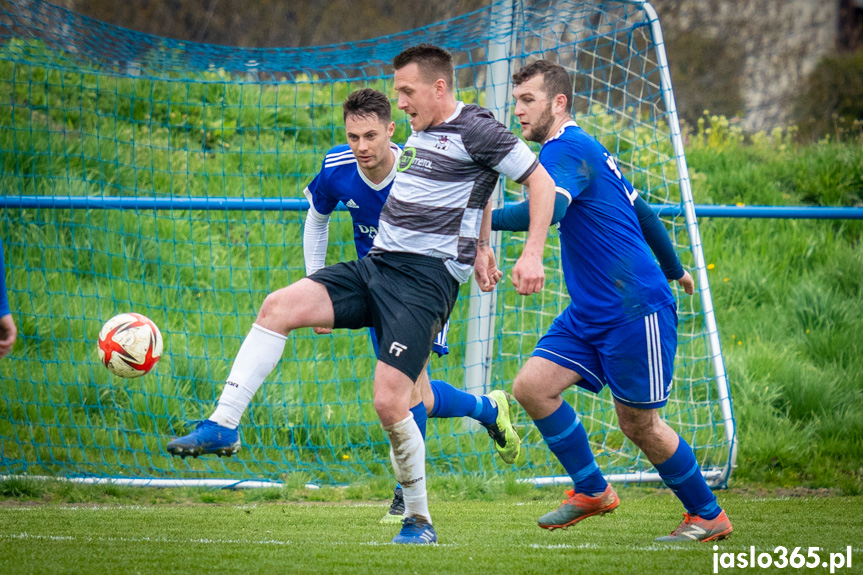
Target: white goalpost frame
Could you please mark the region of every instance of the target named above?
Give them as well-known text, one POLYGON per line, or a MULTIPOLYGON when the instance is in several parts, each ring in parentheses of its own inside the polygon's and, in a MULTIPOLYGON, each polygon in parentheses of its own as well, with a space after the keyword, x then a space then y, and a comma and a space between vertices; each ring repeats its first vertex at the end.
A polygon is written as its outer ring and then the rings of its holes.
POLYGON ((736 464, 737 447, 736 430, 726 372, 723 359, 702 245, 696 218, 692 190, 685 155, 679 120, 674 99, 666 51, 658 15, 653 6, 647 1, 635 1, 640 4, 647 15, 660 68, 661 89, 666 109, 669 115, 669 125, 680 181, 680 190, 691 251, 694 256, 703 313, 707 330, 707 336, 716 377, 716 385, 726 438, 730 445, 728 461, 717 477, 707 482, 711 485, 722 485, 727 481, 736 464))
MULTIPOLYGON (((691 186, 661 28, 658 15, 652 5, 646 0, 618 0, 624 3, 638 5, 647 15, 659 68, 662 97, 669 117, 668 122, 680 180, 681 199, 692 253, 694 257, 707 338, 716 377, 716 386, 725 434, 730 446, 728 461, 722 469, 700 470, 710 486, 724 485, 736 465, 737 445, 735 424, 729 390, 699 231, 697 225, 691 186)), ((493 335, 496 298, 493 294, 483 294, 472 281, 470 311, 467 333, 469 340, 466 351, 465 386, 470 393, 485 393, 490 384, 494 340, 493 335)), ((494 26, 509 26, 508 44, 489 42, 489 59, 492 63, 486 80, 487 99, 486 105, 502 123, 508 124, 507 106, 511 87, 508 53, 504 57, 501 51, 512 46, 513 7, 512 0, 501 5, 493 5, 496 16, 494 26), (507 81, 505 85, 490 84, 492 71, 497 72, 497 67, 507 70, 507 81)), ((606 479, 613 482, 661 482, 660 474, 652 472, 609 474, 606 479)), ((519 480, 537 485, 569 484, 572 480, 569 476, 532 477, 519 480)), ((503 202, 499 183, 492 198, 494 207, 500 207, 503 202)), ((494 245, 499 246, 499 232, 493 236, 494 245)))
MULTIPOLYGON (((471 290, 469 304, 469 317, 466 328, 466 338, 464 387, 470 393, 481 395, 488 392, 491 385, 495 319, 497 303, 497 290, 487 293, 481 291, 475 281, 471 281, 471 290)), ((488 58, 490 63, 486 68, 486 92, 485 107, 490 110, 498 121, 505 125, 509 124, 511 81, 511 56, 513 40, 513 0, 492 5, 493 27, 502 34, 501 40, 490 39, 488 49, 488 58)), ((501 208, 505 202, 500 177, 490 200, 493 208, 501 208)), ((500 232, 493 232, 491 239, 496 258, 500 262, 500 232)), ((482 429, 476 421, 470 420, 472 430, 482 429)))

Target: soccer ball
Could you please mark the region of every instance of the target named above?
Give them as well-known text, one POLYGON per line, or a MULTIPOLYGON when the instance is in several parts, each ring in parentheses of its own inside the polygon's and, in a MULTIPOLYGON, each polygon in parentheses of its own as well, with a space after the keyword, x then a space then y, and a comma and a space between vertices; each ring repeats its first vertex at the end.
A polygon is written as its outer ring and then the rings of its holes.
POLYGON ((163 348, 163 341, 159 328, 148 318, 138 313, 123 313, 109 319, 100 330, 98 341, 98 353, 101 361, 111 373, 124 378, 136 378, 148 373, 160 359, 163 348))

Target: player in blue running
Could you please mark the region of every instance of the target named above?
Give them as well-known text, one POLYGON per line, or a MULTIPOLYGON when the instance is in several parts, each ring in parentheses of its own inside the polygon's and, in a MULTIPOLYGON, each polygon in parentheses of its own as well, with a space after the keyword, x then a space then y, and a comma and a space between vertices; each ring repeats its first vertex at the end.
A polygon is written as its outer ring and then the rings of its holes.
MULTIPOLYGON (((395 127, 391 117, 391 105, 384 93, 371 89, 361 89, 350 94, 342 106, 348 144, 335 147, 327 153, 320 171, 304 191, 310 205, 304 229, 303 240, 306 274, 310 276, 325 266, 330 216, 340 202, 347 207, 352 219, 357 257, 362 259, 369 252, 378 229, 380 214, 394 181, 401 149, 390 141, 395 127)), ((509 402, 504 390, 495 390, 484 396, 476 396, 455 388, 444 381, 429 379, 428 372, 424 371, 415 385, 410 408, 421 434, 425 437, 427 417, 443 418, 468 416, 476 420, 487 429, 497 451, 505 462, 514 464, 519 452, 520 440, 511 423, 509 402)), ((397 484, 391 506, 380 522, 402 522, 404 513, 403 491, 397 484)), ((447 342, 448 322, 435 339, 432 350, 440 357, 449 353, 447 342)), ((375 356, 379 355, 378 340, 373 328, 369 328, 375 356)), ((329 328, 313 328, 316 334, 332 333, 329 328)))
MULTIPOLYGON (((641 449, 685 507, 684 520, 671 535, 656 539, 662 541, 708 541, 726 538, 732 531, 730 522, 703 478, 690 445, 660 418, 657 410, 668 402, 677 340, 676 302, 661 270, 653 260, 640 227, 636 206, 639 196, 620 171, 615 160, 598 141, 577 126, 570 115, 572 84, 568 73, 560 65, 540 60, 523 68, 513 75, 515 110, 525 139, 541 143, 540 161, 554 179, 559 198, 569 204, 559 221, 563 274, 572 301, 538 343, 514 381, 514 395, 533 420, 548 445, 575 483, 561 507, 539 518, 539 526, 547 529, 566 528, 590 516, 612 512, 619 504, 618 496, 602 476, 592 453, 584 427, 571 406, 562 400, 561 392, 573 385, 598 393, 607 384, 612 392, 621 431, 641 449)), ((511 228, 522 218, 527 206, 517 205, 493 213, 498 229, 511 228)), ((687 293, 692 293, 692 279, 686 274, 678 278, 687 293)))

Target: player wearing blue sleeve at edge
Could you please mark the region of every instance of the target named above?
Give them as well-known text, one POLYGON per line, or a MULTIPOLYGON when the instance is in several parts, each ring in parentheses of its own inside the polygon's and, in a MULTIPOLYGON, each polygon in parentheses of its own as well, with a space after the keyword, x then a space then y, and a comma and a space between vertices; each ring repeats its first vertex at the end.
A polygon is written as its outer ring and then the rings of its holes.
MULTIPOLYGON (((539 342, 515 379, 513 392, 575 484, 561 507, 539 518, 539 526, 547 529, 566 528, 590 516, 612 512, 619 504, 618 496, 602 476, 592 453, 584 427, 570 405, 562 400, 561 393, 574 384, 597 393, 607 384, 612 392, 621 431, 641 449, 687 510, 682 523, 669 535, 656 541, 708 541, 726 538, 732 531, 731 523, 703 478, 690 446, 660 418, 657 410, 667 402, 677 341, 675 300, 641 233, 635 207, 637 194, 600 143, 577 126, 570 115, 571 78, 561 66, 540 60, 519 70, 513 77, 516 116, 520 121, 524 138, 543 144, 539 160, 554 179, 558 195, 572 200, 559 223, 564 278, 572 301, 539 342)), ((493 222, 512 222, 520 205, 494 213, 493 222)), ((686 273, 679 281, 691 293, 691 280, 686 273)))
MULTIPOLYGON (((394 125, 391 119, 391 106, 385 94, 371 89, 361 89, 350 94, 342 106, 348 144, 335 147, 327 153, 320 171, 304 191, 310 205, 304 229, 303 241, 306 275, 310 276, 325 265, 330 215, 340 202, 347 207, 352 219, 357 257, 363 259, 372 247, 379 223, 380 214, 396 175, 400 148, 391 141, 394 125)), ((425 437, 427 417, 444 418, 468 416, 476 420, 487 428, 497 450, 506 463, 514 463, 519 453, 520 440, 511 423, 507 395, 501 390, 495 390, 483 397, 461 391, 440 380, 429 380, 428 371, 423 371, 414 387, 410 410, 421 433, 425 437)), ((401 522, 404 515, 403 491, 397 484, 389 510, 380 522, 401 522)), ((446 335, 448 322, 434 341, 433 350, 439 357, 448 354, 446 335)), ((376 358, 379 354, 378 340, 373 328, 369 328, 376 358)), ((329 328, 313 328, 316 334, 332 333, 329 328)))
POLYGON ((7 297, 5 281, 5 267, 2 240, 0 242, 0 358, 4 357, 10 353, 16 338, 17 333, 17 329, 10 311, 7 297))

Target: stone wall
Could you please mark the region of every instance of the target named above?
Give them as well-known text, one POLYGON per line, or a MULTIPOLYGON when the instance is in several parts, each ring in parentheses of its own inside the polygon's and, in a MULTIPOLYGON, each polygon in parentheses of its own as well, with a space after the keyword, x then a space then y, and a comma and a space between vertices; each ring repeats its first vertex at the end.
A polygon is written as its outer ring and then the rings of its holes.
POLYGON ((769 129, 788 120, 792 99, 800 82, 808 76, 822 57, 835 51, 839 26, 839 0, 651 0, 660 17, 664 36, 670 39, 682 31, 702 31, 706 35, 733 43, 742 51, 744 62, 740 80, 743 102, 743 128, 750 131, 769 129))

